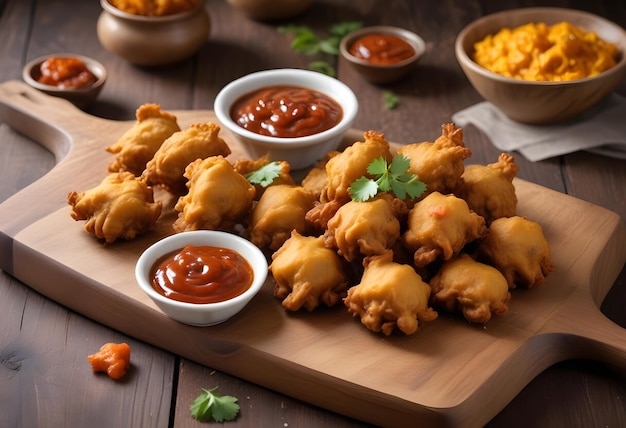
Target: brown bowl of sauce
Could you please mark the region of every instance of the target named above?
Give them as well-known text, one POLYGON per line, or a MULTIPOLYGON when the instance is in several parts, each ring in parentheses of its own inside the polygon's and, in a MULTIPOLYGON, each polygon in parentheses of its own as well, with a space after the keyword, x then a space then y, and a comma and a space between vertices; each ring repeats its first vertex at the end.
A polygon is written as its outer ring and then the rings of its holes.
POLYGON ((58 53, 40 57, 29 62, 23 69, 22 77, 27 84, 49 95, 64 98, 80 108, 85 108, 92 104, 100 93, 106 80, 107 74, 104 66, 97 61, 82 55, 67 53, 58 53))
POLYGON ((358 111, 358 99, 349 87, 337 79, 317 72, 299 69, 275 69, 252 73, 230 82, 217 95, 214 104, 214 110, 219 122, 238 138, 246 148, 250 156, 254 158, 268 155, 270 160, 287 161, 293 170, 306 168, 325 156, 330 151, 338 148, 346 131, 351 127, 358 111))
POLYGON ((198 230, 172 235, 157 242, 147 249, 138 260, 135 272, 137 283, 153 302, 167 315, 176 320, 190 325, 207 326, 224 322, 241 311, 259 291, 265 282, 268 271, 267 261, 264 254, 250 242, 234 234, 218 231, 198 230))
POLYGON ((415 66, 425 51, 425 42, 417 34, 401 28, 388 26, 372 26, 353 31, 342 39, 340 46, 340 51, 342 55, 364 78, 373 83, 380 84, 392 83, 406 76, 415 66))

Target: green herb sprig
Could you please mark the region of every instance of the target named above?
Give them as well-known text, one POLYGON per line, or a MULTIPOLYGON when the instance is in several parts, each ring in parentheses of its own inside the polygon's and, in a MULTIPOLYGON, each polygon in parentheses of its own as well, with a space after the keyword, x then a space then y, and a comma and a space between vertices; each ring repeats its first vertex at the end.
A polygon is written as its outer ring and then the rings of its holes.
MULTIPOLYGON (((319 54, 327 54, 335 56, 339 55, 341 39, 350 32, 362 27, 364 23, 356 21, 346 21, 333 24, 329 28, 327 37, 322 38, 318 37, 312 29, 306 26, 287 25, 278 27, 279 33, 294 36, 290 47, 296 52, 311 56, 319 54)), ((309 63, 309 69, 323 73, 335 77, 336 73, 334 67, 324 60, 318 60, 309 63)))
POLYGON ((410 159, 403 154, 396 154, 389 165, 384 157, 372 160, 367 168, 367 173, 373 177, 373 178, 363 176, 352 183, 349 188, 349 192, 353 201, 365 202, 376 196, 380 192, 390 192, 400 199, 405 199, 407 195, 411 198, 416 198, 423 194, 426 190, 426 185, 420 181, 416 175, 408 172, 410 165, 410 159))
POLYGON ((272 184, 275 179, 280 176, 282 168, 279 162, 274 161, 267 164, 256 170, 246 174, 243 176, 252 184, 257 184, 263 187, 266 187, 272 184))
POLYGON ((202 392, 194 401, 190 406, 190 411, 193 418, 204 422, 212 420, 216 422, 231 421, 235 419, 239 412, 240 407, 237 403, 238 399, 232 396, 222 396, 215 391, 219 388, 216 387, 209 390, 202 388, 202 392))

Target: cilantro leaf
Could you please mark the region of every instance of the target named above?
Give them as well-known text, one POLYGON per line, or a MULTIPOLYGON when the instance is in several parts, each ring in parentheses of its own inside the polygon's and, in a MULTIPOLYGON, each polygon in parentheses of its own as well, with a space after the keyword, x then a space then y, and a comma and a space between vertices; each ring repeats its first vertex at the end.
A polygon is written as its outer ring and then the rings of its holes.
POLYGON ((237 403, 238 399, 231 396, 222 396, 216 392, 218 387, 209 390, 202 388, 202 392, 194 401, 190 406, 190 410, 192 417, 200 421, 208 421, 212 420, 216 422, 230 421, 235 419, 241 407, 237 403))
POLYGON ((279 162, 274 161, 267 164, 256 170, 244 175, 245 178, 252 184, 258 184, 264 187, 271 185, 274 180, 281 174, 281 166, 279 162))
POLYGON ((372 198, 380 192, 390 192, 400 199, 405 199, 407 195, 411 198, 418 198, 426 189, 426 185, 420 181, 418 177, 408 171, 410 164, 410 159, 403 154, 396 154, 389 166, 384 156, 371 161, 367 168, 367 173, 375 178, 362 177, 354 181, 349 188, 349 192, 353 200, 363 202, 372 198))
POLYGON ((331 77, 336 77, 336 73, 335 70, 328 62, 324 61, 314 61, 309 64, 309 68, 310 70, 319 72, 323 74, 325 74, 331 77))
MULTIPOLYGON (((347 21, 334 24, 329 28, 327 37, 318 37, 311 28, 306 26, 288 25, 278 26, 278 32, 282 34, 291 35, 294 37, 291 43, 291 48, 296 52, 308 55, 325 54, 335 56, 339 56, 341 39, 350 32, 362 27, 363 23, 356 21, 347 21)), ((309 69, 323 73, 332 77, 336 77, 336 70, 326 61, 321 60, 309 63, 309 69)))
POLYGON ((390 91, 385 91, 383 95, 384 97, 385 107, 390 110, 391 110, 397 107, 399 103, 399 98, 394 92, 390 91))
POLYGON ((366 177, 361 177, 352 183, 349 188, 349 193, 354 201, 366 201, 374 197, 378 192, 378 186, 375 181, 366 177))

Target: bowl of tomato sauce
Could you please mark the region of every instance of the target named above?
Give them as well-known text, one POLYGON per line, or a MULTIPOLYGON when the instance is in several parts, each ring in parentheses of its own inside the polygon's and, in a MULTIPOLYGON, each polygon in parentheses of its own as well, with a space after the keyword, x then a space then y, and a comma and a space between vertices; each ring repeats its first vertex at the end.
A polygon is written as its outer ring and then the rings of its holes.
POLYGON ((82 55, 70 53, 54 53, 34 59, 23 68, 22 78, 29 85, 49 95, 59 97, 69 101, 80 108, 86 108, 94 102, 102 90, 107 78, 106 68, 96 60, 82 55))
POLYGON ((390 26, 369 26, 354 31, 345 36, 340 43, 340 51, 344 59, 367 80, 376 84, 383 84, 392 83, 405 77, 416 65, 425 52, 425 42, 420 36, 406 29, 390 26))
POLYGON ((242 311, 245 307, 262 288, 268 275, 267 259, 260 249, 244 238, 228 232, 205 230, 197 230, 174 234, 154 243, 141 254, 136 264, 135 275, 138 284, 159 309, 171 318, 183 323, 196 326, 208 326, 222 323, 242 311))
POLYGON ((292 169, 296 170, 305 168, 324 158, 329 151, 336 150, 341 143, 343 135, 351 128, 358 111, 358 101, 356 95, 346 84, 335 78, 318 72, 300 69, 275 69, 251 73, 233 81, 223 87, 215 98, 214 109, 218 121, 241 141, 251 157, 256 158, 267 155, 273 161, 287 161, 292 169))

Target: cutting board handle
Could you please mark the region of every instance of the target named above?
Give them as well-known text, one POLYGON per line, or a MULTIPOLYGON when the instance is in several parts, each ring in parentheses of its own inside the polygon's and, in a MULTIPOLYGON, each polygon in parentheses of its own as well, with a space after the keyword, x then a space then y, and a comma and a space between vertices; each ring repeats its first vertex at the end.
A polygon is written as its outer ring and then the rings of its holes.
POLYGON ((70 102, 66 100, 48 95, 33 88, 22 82, 16 81, 8 81, 0 84, 0 119, 12 128, 28 137, 49 150, 55 155, 57 163, 65 157, 70 150, 75 136, 66 130, 71 128, 68 124, 81 122, 84 115, 84 122, 93 122, 94 118, 81 111, 70 102))

